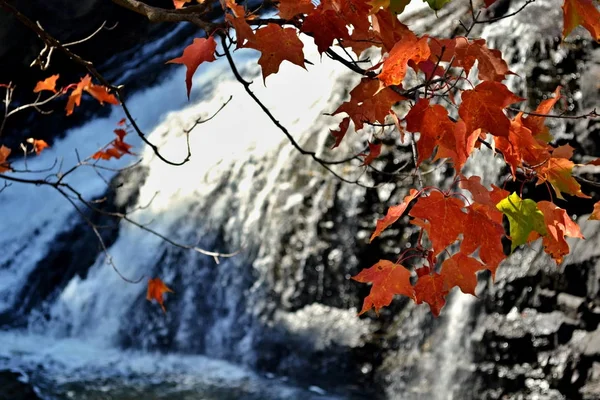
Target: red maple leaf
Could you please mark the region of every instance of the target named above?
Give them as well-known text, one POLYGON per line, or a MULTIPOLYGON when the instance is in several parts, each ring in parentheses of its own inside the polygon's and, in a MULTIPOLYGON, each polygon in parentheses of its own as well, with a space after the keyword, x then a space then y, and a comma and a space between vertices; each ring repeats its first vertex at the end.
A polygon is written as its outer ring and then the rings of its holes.
POLYGON ((405 196, 403 200, 400 204, 393 206, 389 208, 386 215, 382 218, 378 219, 375 230, 371 236, 370 241, 377 237, 388 227, 395 222, 403 215, 407 208, 410 202, 419 196, 421 192, 415 189, 411 189, 409 194, 405 196))
POLYGON ((405 77, 407 70, 409 61, 416 63, 427 60, 430 56, 430 52, 426 37, 418 38, 415 35, 411 36, 407 35, 396 43, 390 52, 388 57, 383 64, 382 72, 377 77, 382 81, 385 86, 400 85, 405 77))
POLYGON ((283 28, 277 24, 269 23, 266 27, 259 29, 255 34, 253 41, 249 42, 246 47, 255 49, 261 51, 261 56, 257 62, 261 65, 264 80, 271 74, 278 72, 281 63, 285 60, 304 68, 304 62, 303 43, 298 37, 296 29, 291 27, 283 28))
POLYGON ((373 283, 370 294, 364 299, 363 306, 359 314, 360 315, 374 307, 377 313, 381 308, 390 304, 395 294, 407 296, 414 299, 415 295, 413 288, 410 282, 410 271, 403 266, 387 260, 381 260, 370 268, 364 269, 357 275, 351 278, 362 283, 373 283))
POLYGON ((453 65, 462 67, 465 70, 467 77, 476 60, 478 62, 478 76, 480 80, 500 82, 504 80, 507 74, 512 74, 508 68, 506 62, 502 59, 500 51, 488 48, 484 39, 469 40, 464 37, 459 37, 452 39, 432 39, 429 44, 431 51, 431 55, 430 59, 435 63, 439 61, 448 62, 452 61, 453 65))
POLYGON ((216 60, 214 53, 215 53, 217 44, 213 36, 210 36, 208 39, 204 38, 195 38, 192 44, 186 47, 180 57, 167 61, 167 63, 171 63, 182 64, 186 66, 186 80, 187 96, 189 100, 192 84, 192 78, 199 65, 204 62, 211 62, 216 60))
POLYGON ((364 122, 379 122, 383 123, 391 108, 396 102, 406 99, 390 88, 385 88, 381 89, 380 82, 374 79, 363 78, 360 82, 350 93, 351 99, 339 106, 337 110, 333 113, 334 115, 343 112, 347 113, 353 122, 356 130, 362 129, 364 122))
POLYGON ((559 264, 562 262, 564 256, 569 253, 569 246, 565 239, 566 236, 584 239, 579 227, 576 223, 572 221, 565 210, 558 207, 553 203, 546 201, 541 201, 536 204, 538 208, 543 214, 547 234, 542 236, 542 241, 546 252, 559 264))
POLYGON ((440 274, 444 280, 447 292, 455 286, 459 287, 463 293, 475 295, 475 290, 477 283, 477 278, 476 273, 486 268, 479 262, 479 261, 460 252, 455 254, 450 258, 446 260, 442 263, 440 274))
POLYGON ((436 272, 419 276, 418 280, 414 287, 414 289, 417 305, 425 302, 429 304, 432 314, 437 317, 445 303, 445 298, 448 292, 445 288, 445 278, 436 272))
POLYGON ((432 248, 434 255, 438 254, 457 239, 459 234, 463 232, 464 226, 467 220, 467 215, 461 210, 464 206, 463 201, 457 198, 446 196, 438 191, 432 191, 428 197, 419 197, 419 198, 409 213, 409 215, 428 222, 422 225, 425 229, 432 244, 432 248))
POLYGON ((329 9, 325 9, 323 2, 314 11, 307 16, 301 28, 302 32, 310 34, 314 39, 316 45, 320 53, 326 52, 336 39, 344 40, 349 39, 348 30, 346 26, 346 22, 336 11, 329 9))
POLYGON ((486 81, 478 85, 473 90, 465 90, 462 94, 462 102, 459 107, 459 115, 465 122, 467 126, 467 134, 479 129, 488 132, 495 136, 502 137, 507 137, 511 125, 510 121, 503 111, 510 104, 524 100, 509 91, 507 87, 501 83, 486 81))

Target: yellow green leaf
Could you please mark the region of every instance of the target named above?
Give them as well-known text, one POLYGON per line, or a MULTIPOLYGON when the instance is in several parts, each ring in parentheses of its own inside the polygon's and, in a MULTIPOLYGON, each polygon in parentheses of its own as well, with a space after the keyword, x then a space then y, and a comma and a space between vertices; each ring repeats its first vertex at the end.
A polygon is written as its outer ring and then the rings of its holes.
POLYGON ((510 227, 510 234, 512 242, 511 251, 521 244, 525 244, 530 233, 534 231, 542 235, 546 235, 546 230, 544 222, 544 214, 538 208, 536 202, 530 199, 522 199, 514 192, 496 205, 497 209, 506 215, 509 221, 510 227))

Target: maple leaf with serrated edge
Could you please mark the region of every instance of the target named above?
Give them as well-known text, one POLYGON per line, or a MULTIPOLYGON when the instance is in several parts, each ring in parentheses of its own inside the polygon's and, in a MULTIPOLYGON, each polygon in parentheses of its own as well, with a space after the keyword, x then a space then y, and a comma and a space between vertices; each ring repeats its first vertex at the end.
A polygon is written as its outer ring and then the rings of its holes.
POLYGON ((395 294, 402 295, 415 299, 415 294, 412 286, 410 282, 410 271, 403 266, 387 260, 381 260, 369 268, 364 269, 357 275, 351 278, 354 280, 363 283, 372 283, 372 287, 368 296, 364 298, 363 306, 359 314, 362 314, 374 307, 377 313, 383 307, 388 306, 391 302, 395 294))
POLYGON ((502 224, 502 213, 495 208, 489 205, 475 203, 467 207, 467 218, 464 226, 463 237, 460 248, 461 253, 470 254, 479 249, 478 255, 487 268, 494 276, 499 265, 506 257, 503 251, 503 247, 501 239, 504 235, 504 230, 502 224))
POLYGON ((507 137, 511 125, 510 121, 503 111, 508 105, 525 100, 509 91, 506 86, 498 82, 484 81, 471 90, 466 90, 461 94, 462 102, 459 107, 459 115, 465 121, 468 134, 479 128, 495 136, 502 137, 507 137))
POLYGON ((383 217, 377 220, 376 228, 370 238, 370 242, 377 237, 388 227, 397 221, 404 213, 409 205, 409 203, 419 196, 421 192, 414 189, 411 189, 408 195, 404 197, 403 201, 399 204, 394 206, 389 207, 387 214, 383 217))
POLYGON ((437 317, 445 303, 445 298, 448 292, 445 288, 445 279, 440 274, 433 272, 434 273, 421 275, 418 279, 414 287, 414 290, 417 304, 426 303, 430 306, 432 314, 437 317))
POLYGON ((430 158, 435 148, 439 146, 438 151, 435 158, 451 158, 457 172, 459 172, 473 150, 478 136, 478 132, 471 132, 469 136, 466 133, 466 126, 463 121, 453 122, 448 116, 448 111, 442 106, 437 104, 431 105, 428 99, 420 99, 405 117, 406 123, 406 129, 411 132, 420 132, 421 134, 417 144, 417 166, 421 164, 424 160, 430 158))
POLYGON ((506 198, 500 201, 497 205, 498 210, 507 216, 510 225, 511 249, 511 253, 517 247, 530 241, 529 238, 531 232, 536 232, 543 236, 546 232, 544 219, 544 215, 538 208, 536 202, 530 199, 522 199, 515 193, 513 193, 506 198))
POLYGON ((309 34, 313 37, 319 53, 324 53, 333 44, 334 40, 338 39, 343 41, 349 39, 348 31, 345 20, 339 16, 336 11, 329 9, 325 9, 323 1, 316 9, 307 16, 301 28, 302 32, 309 34))
POLYGON ((217 44, 213 36, 210 36, 208 39, 204 38, 195 38, 192 44, 186 47, 183 52, 182 56, 166 61, 169 63, 182 64, 186 66, 186 80, 187 96, 189 101, 192 84, 192 78, 199 65, 205 62, 211 62, 216 60, 215 55, 217 44))
POLYGON ((456 241, 459 234, 463 231, 467 216, 462 210, 464 203, 461 199, 447 196, 436 190, 430 193, 428 197, 419 197, 419 198, 409 213, 413 217, 427 221, 424 227, 432 244, 434 255, 436 255, 443 251, 446 247, 456 241))
POLYGON ((476 273, 486 268, 484 265, 474 258, 470 257, 463 253, 459 252, 443 262, 441 266, 441 270, 440 274, 443 278, 446 290, 450 291, 454 286, 458 286, 463 293, 475 295, 475 290, 477 283, 477 278, 476 273))
POLYGON ((429 45, 431 51, 430 60, 435 63, 439 61, 448 62, 452 61, 453 65, 461 67, 465 70, 467 76, 477 60, 478 62, 478 76, 480 80, 500 82, 504 80, 507 74, 512 74, 507 64, 502 58, 501 51, 487 48, 485 39, 477 39, 469 41, 466 37, 459 37, 452 39, 441 39, 431 38, 429 45))
POLYGON ((591 198, 582 192, 580 184, 575 179, 572 175, 572 170, 575 165, 570 159, 573 153, 573 148, 567 144, 554 149, 551 156, 546 162, 539 165, 534 168, 538 177, 537 185, 541 184, 545 182, 549 182, 558 198, 564 200, 561 192, 583 198, 591 198))
POLYGON ((530 129, 524 126, 522 122, 522 113, 519 113, 514 119, 510 121, 510 127, 507 137, 495 137, 495 142, 496 148, 501 151, 506 163, 510 166, 513 177, 516 177, 517 168, 521 166, 525 162, 530 165, 540 165, 550 158, 550 154, 548 150, 548 145, 535 139, 530 129))
POLYGON ((261 56, 258 61, 262 68, 263 79, 265 80, 270 74, 277 73, 282 62, 286 60, 305 69, 304 61, 303 44, 299 38, 296 29, 291 27, 283 28, 277 24, 269 23, 266 27, 259 29, 255 34, 254 40, 246 45, 246 47, 261 51, 261 56))
MULTIPOLYGON (((492 185, 492 190, 488 190, 481 182, 481 177, 477 176, 472 176, 468 178, 461 176, 459 187, 467 190, 471 193, 474 201, 481 204, 490 206, 495 208, 497 203, 508 196, 509 192, 494 185, 492 185)), ((501 215, 500 218, 498 222, 501 222, 501 215)))
POLYGON ((566 38, 577 26, 581 25, 590 32, 590 33, 595 41, 600 42, 600 13, 594 4, 592 0, 565 0, 562 7, 564 17, 563 38, 566 38))
POLYGON ((149 301, 156 300, 162 309, 164 313, 166 313, 166 309, 164 305, 163 295, 168 292, 171 293, 175 293, 169 288, 168 288, 160 278, 153 278, 148 281, 147 295, 146 298, 149 301))
POLYGON ((59 77, 59 74, 56 74, 49 77, 42 81, 39 81, 36 85, 33 91, 35 93, 37 93, 46 90, 46 91, 50 91, 54 93, 56 93, 56 83, 59 77))
MULTIPOLYGON (((565 210, 558 207, 554 204, 548 201, 541 201, 537 203, 537 207, 543 215, 543 219, 546 229, 546 233, 542 235, 542 241, 545 250, 559 265, 562 261, 564 256, 569 253, 569 246, 565 239, 566 236, 584 239, 582 234, 578 225, 570 219, 565 210)), ((528 239, 532 240, 538 236, 538 232, 532 232, 534 234, 528 239)))
POLYGON ((7 172, 12 170, 9 163, 8 163, 7 159, 11 152, 11 149, 3 145, 0 148, 0 173, 2 173, 7 172))
POLYGON ((350 118, 353 122, 357 131, 363 128, 365 122, 377 122, 384 123, 385 119, 393 105, 398 102, 406 99, 390 88, 385 88, 381 89, 380 82, 374 79, 363 78, 359 83, 350 93, 351 99, 341 105, 334 111, 333 115, 343 112, 347 113, 350 118))
POLYGON ((593 211, 588 219, 591 220, 600 220, 600 201, 598 201, 598 202, 594 204, 594 208, 593 211))
POLYGON ((409 61, 416 63, 427 60, 430 54, 427 37, 417 38, 416 36, 412 37, 407 35, 394 45, 389 54, 389 57, 384 61, 382 70, 378 77, 385 86, 400 85, 405 77, 407 70, 409 61))

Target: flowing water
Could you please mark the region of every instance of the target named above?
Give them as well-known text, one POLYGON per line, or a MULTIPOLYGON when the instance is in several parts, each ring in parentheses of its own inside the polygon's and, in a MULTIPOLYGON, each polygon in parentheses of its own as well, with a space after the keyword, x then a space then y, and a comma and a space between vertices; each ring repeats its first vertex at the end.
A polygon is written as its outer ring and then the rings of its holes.
MULTIPOLYGON (((356 318, 357 292, 349 277, 360 269, 356 241, 366 233, 359 222, 367 192, 361 187, 341 183, 307 157, 300 155, 236 82, 223 59, 200 67, 196 73, 190 102, 186 99, 183 67, 157 85, 134 94, 127 103, 138 123, 167 159, 177 161, 186 157, 186 130, 199 118, 207 119, 232 96, 222 112, 190 133, 192 160, 178 168, 163 163, 132 134, 127 138, 142 161, 119 178, 115 172, 82 167, 66 179, 87 198, 99 198, 107 194, 107 182, 122 184, 111 201, 133 211, 131 218, 180 243, 222 252, 241 251, 235 258, 223 258, 218 266, 212 258, 167 244, 159 238, 124 222, 105 235, 109 254, 122 275, 132 279, 144 277, 141 284, 128 284, 108 265, 96 239, 80 233, 89 231, 73 208, 52 188, 14 184, 0 194, 0 212, 5 229, 0 232, 0 320, 7 328, 0 332, 0 367, 25 371, 45 399, 168 399, 292 399, 369 397, 366 388, 353 386, 352 366, 362 362, 361 349, 378 327, 369 320, 356 318), (159 276, 176 291, 166 297, 167 314, 145 300, 145 278, 159 276)), ((325 149, 338 119, 324 115, 346 99, 341 87, 352 87, 356 79, 326 57, 320 58, 311 44, 305 42, 308 73, 301 68, 284 62, 281 73, 267 78, 265 89, 254 51, 236 51, 236 59, 245 77, 254 81, 252 89, 305 149, 325 149)), ((440 319, 432 323, 423 309, 407 308, 413 328, 402 322, 396 335, 406 338, 407 350, 388 360, 401 370, 387 394, 389 398, 451 399, 458 390, 457 366, 468 364, 468 328, 474 299, 454 292, 440 319)), ((123 112, 115 107, 109 117, 96 119, 71 131, 40 156, 13 164, 15 168, 44 169, 58 159, 65 167, 77 162, 77 154, 90 155, 109 141, 123 112)), ((492 182, 499 167, 484 150, 467 167, 492 182)), ((322 150, 324 158, 337 159, 363 150, 357 136, 349 133, 341 149, 334 152, 322 150)), ((501 41, 499 30, 482 32, 513 58, 520 57, 517 49, 501 41)), ((339 174, 352 179, 362 175, 360 167, 335 167, 339 174)), ((113 168, 129 166, 137 157, 127 157, 105 164, 113 168)), ((446 12, 463 13, 463 4, 439 15, 449 21, 446 12)), ((434 23, 431 14, 413 27, 434 23)), ((366 362, 361 369, 367 376, 372 365, 366 362)), ((441 169, 431 179, 445 179, 441 169)), ((46 173, 30 173, 29 177, 43 177, 46 173)), ((438 23, 438 31, 449 27, 438 23)))

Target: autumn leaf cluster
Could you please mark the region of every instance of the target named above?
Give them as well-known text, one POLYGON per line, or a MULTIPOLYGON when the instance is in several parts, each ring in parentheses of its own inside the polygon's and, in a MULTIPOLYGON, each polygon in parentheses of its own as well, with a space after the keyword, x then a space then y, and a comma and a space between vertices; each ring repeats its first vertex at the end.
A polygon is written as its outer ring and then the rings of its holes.
MULTIPOLYGON (((219 0, 224 22, 210 25, 205 37, 195 38, 180 56, 169 61, 186 66, 185 85, 188 98, 191 94, 194 75, 201 65, 225 56, 241 84, 259 102, 235 68, 230 52, 241 48, 257 50, 264 84, 268 86, 268 77, 279 72, 282 62, 288 62, 311 72, 301 35, 313 41, 321 57, 331 57, 362 77, 345 101, 328 111, 341 120, 337 129, 331 129, 333 147, 339 147, 351 130, 367 136, 367 151, 358 154, 365 166, 370 166, 384 151, 378 135, 366 133, 374 127, 393 127, 400 142, 412 141, 414 145, 414 167, 417 175, 422 165, 442 161, 452 165, 454 176, 451 186, 446 188, 420 186, 409 190, 401 203, 393 206, 377 222, 371 241, 405 215, 420 233, 416 242, 394 260, 382 260, 353 277, 357 281, 372 284, 370 293, 364 300, 361 313, 389 305, 396 294, 406 296, 418 303, 427 303, 435 315, 439 314, 450 291, 455 287, 474 296, 478 271, 489 270, 493 277, 506 256, 501 240, 510 239, 512 252, 521 245, 541 240, 546 252, 559 264, 570 251, 565 237, 583 238, 579 226, 553 201, 534 201, 496 186, 486 187, 479 176, 465 176, 463 168, 474 152, 489 151, 504 161, 514 179, 547 186, 551 200, 563 201, 567 195, 588 199, 574 175, 574 149, 568 145, 557 146, 545 122, 561 98, 561 86, 534 110, 515 112, 509 109, 525 101, 503 83, 512 73, 500 51, 489 47, 485 39, 468 37, 479 13, 471 9, 472 24, 462 36, 438 37, 415 33, 398 19, 411 0, 321 0, 316 6, 311 0, 280 0, 275 2, 276 14, 274 18, 262 18, 260 9, 249 9, 243 1, 219 0), (420 82, 411 88, 407 76, 420 82), (404 267, 409 258, 416 269, 404 267), (507 232, 502 225, 505 219, 510 224, 507 232)), ((89 74, 76 83, 57 89, 58 74, 38 83, 35 93, 48 92, 53 96, 67 96, 66 115, 72 114, 86 92, 101 103, 119 104, 119 99, 105 86, 94 84, 89 74)), ((596 41, 600 41, 600 13, 591 0, 563 0, 563 40, 579 25, 587 30, 596 41)), ((133 153, 124 138, 128 131, 125 119, 115 131, 116 138, 90 157, 97 160, 106 160, 133 153)), ((163 309, 162 295, 170 290, 157 278, 149 281, 147 298, 157 300, 163 309)), ((203 0, 173 0, 178 14, 208 4, 203 0)), ((10 171, 9 149, 2 147, 0 151, 0 173, 10 171)), ((451 0, 426 0, 432 10, 439 10, 451 0)), ((39 153, 46 145, 31 138, 32 151, 39 153)), ((596 202, 590 220, 600 219, 600 202, 596 202)), ((485 0, 480 6, 471 2, 471 7, 489 7, 495 0, 485 0)))

